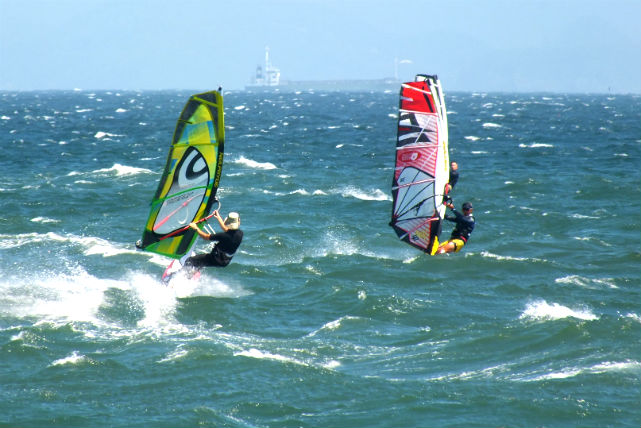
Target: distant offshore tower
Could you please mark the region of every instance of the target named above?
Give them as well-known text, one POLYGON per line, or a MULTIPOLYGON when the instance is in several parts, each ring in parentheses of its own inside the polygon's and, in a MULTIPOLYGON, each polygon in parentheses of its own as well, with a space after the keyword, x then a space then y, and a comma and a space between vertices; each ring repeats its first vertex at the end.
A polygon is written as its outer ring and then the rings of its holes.
POLYGON ((258 87, 272 87, 279 86, 280 82, 280 70, 277 68, 272 66, 269 59, 269 48, 267 45, 265 48, 265 62, 264 69, 259 65, 257 66, 255 75, 251 86, 258 87))

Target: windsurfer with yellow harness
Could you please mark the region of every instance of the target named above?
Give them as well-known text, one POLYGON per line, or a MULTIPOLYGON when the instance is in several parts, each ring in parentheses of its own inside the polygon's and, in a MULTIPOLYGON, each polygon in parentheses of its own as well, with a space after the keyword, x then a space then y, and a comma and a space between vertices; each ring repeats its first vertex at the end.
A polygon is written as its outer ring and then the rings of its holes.
POLYGON ((467 242, 475 226, 475 220, 473 214, 473 205, 469 202, 465 202, 462 206, 463 214, 457 211, 452 203, 448 202, 446 205, 452 210, 453 216, 446 214, 444 218, 449 221, 456 223, 449 240, 443 243, 438 247, 437 254, 440 254, 454 252, 459 252, 461 249, 467 242))

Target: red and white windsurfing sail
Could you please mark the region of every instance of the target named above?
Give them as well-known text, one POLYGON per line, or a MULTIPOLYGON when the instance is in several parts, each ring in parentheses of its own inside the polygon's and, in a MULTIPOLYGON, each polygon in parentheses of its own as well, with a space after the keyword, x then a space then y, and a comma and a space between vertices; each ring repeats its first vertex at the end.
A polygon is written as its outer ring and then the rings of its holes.
POLYGON ((446 208, 443 203, 446 185, 449 179, 448 131, 446 110, 442 89, 437 76, 417 75, 415 81, 401 84, 395 168, 392 187, 393 205, 391 224, 400 239, 434 256, 438 245, 438 238, 446 208))

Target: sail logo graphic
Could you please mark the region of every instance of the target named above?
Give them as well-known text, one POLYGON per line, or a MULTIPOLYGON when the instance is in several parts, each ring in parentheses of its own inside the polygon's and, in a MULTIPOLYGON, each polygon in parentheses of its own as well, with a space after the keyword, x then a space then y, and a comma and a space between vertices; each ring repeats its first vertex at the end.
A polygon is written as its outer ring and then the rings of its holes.
POLYGON ((425 229, 418 229, 412 233, 412 240, 416 242, 417 241, 425 241, 429 240, 429 234, 427 230, 425 229))
POLYGON ((417 160, 420 156, 421 155, 417 152, 413 151, 411 152, 407 152, 400 155, 400 160, 404 162, 412 162, 417 160))
POLYGON ((204 157, 198 150, 193 147, 189 147, 180 163, 178 164, 177 169, 176 180, 179 188, 187 188, 199 186, 206 186, 209 178, 209 171, 204 157))

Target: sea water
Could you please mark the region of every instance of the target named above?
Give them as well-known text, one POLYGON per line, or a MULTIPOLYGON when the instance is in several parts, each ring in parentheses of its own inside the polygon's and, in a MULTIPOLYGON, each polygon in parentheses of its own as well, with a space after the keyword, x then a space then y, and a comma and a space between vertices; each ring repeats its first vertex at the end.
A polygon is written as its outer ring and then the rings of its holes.
MULTIPOLYGON (((638 427, 641 423, 641 163, 641 97, 634 95, 447 93, 451 158, 459 163, 461 177, 453 195, 457 207, 469 199, 475 206, 476 229, 461 253, 430 258, 399 240, 389 226, 398 101, 396 92, 225 93, 225 160, 218 194, 222 213, 240 212, 245 240, 227 269, 206 269, 198 282, 181 281, 166 288, 159 279, 169 259, 136 250, 163 167, 177 116, 193 91, 133 92, 75 90, 54 92, 1 92, 0 102, 0 426, 40 427, 135 426, 368 427, 461 426, 638 427)), ((451 224, 446 222, 441 240, 448 237, 451 224)), ((198 241, 196 251, 207 251, 206 242, 198 241)))

